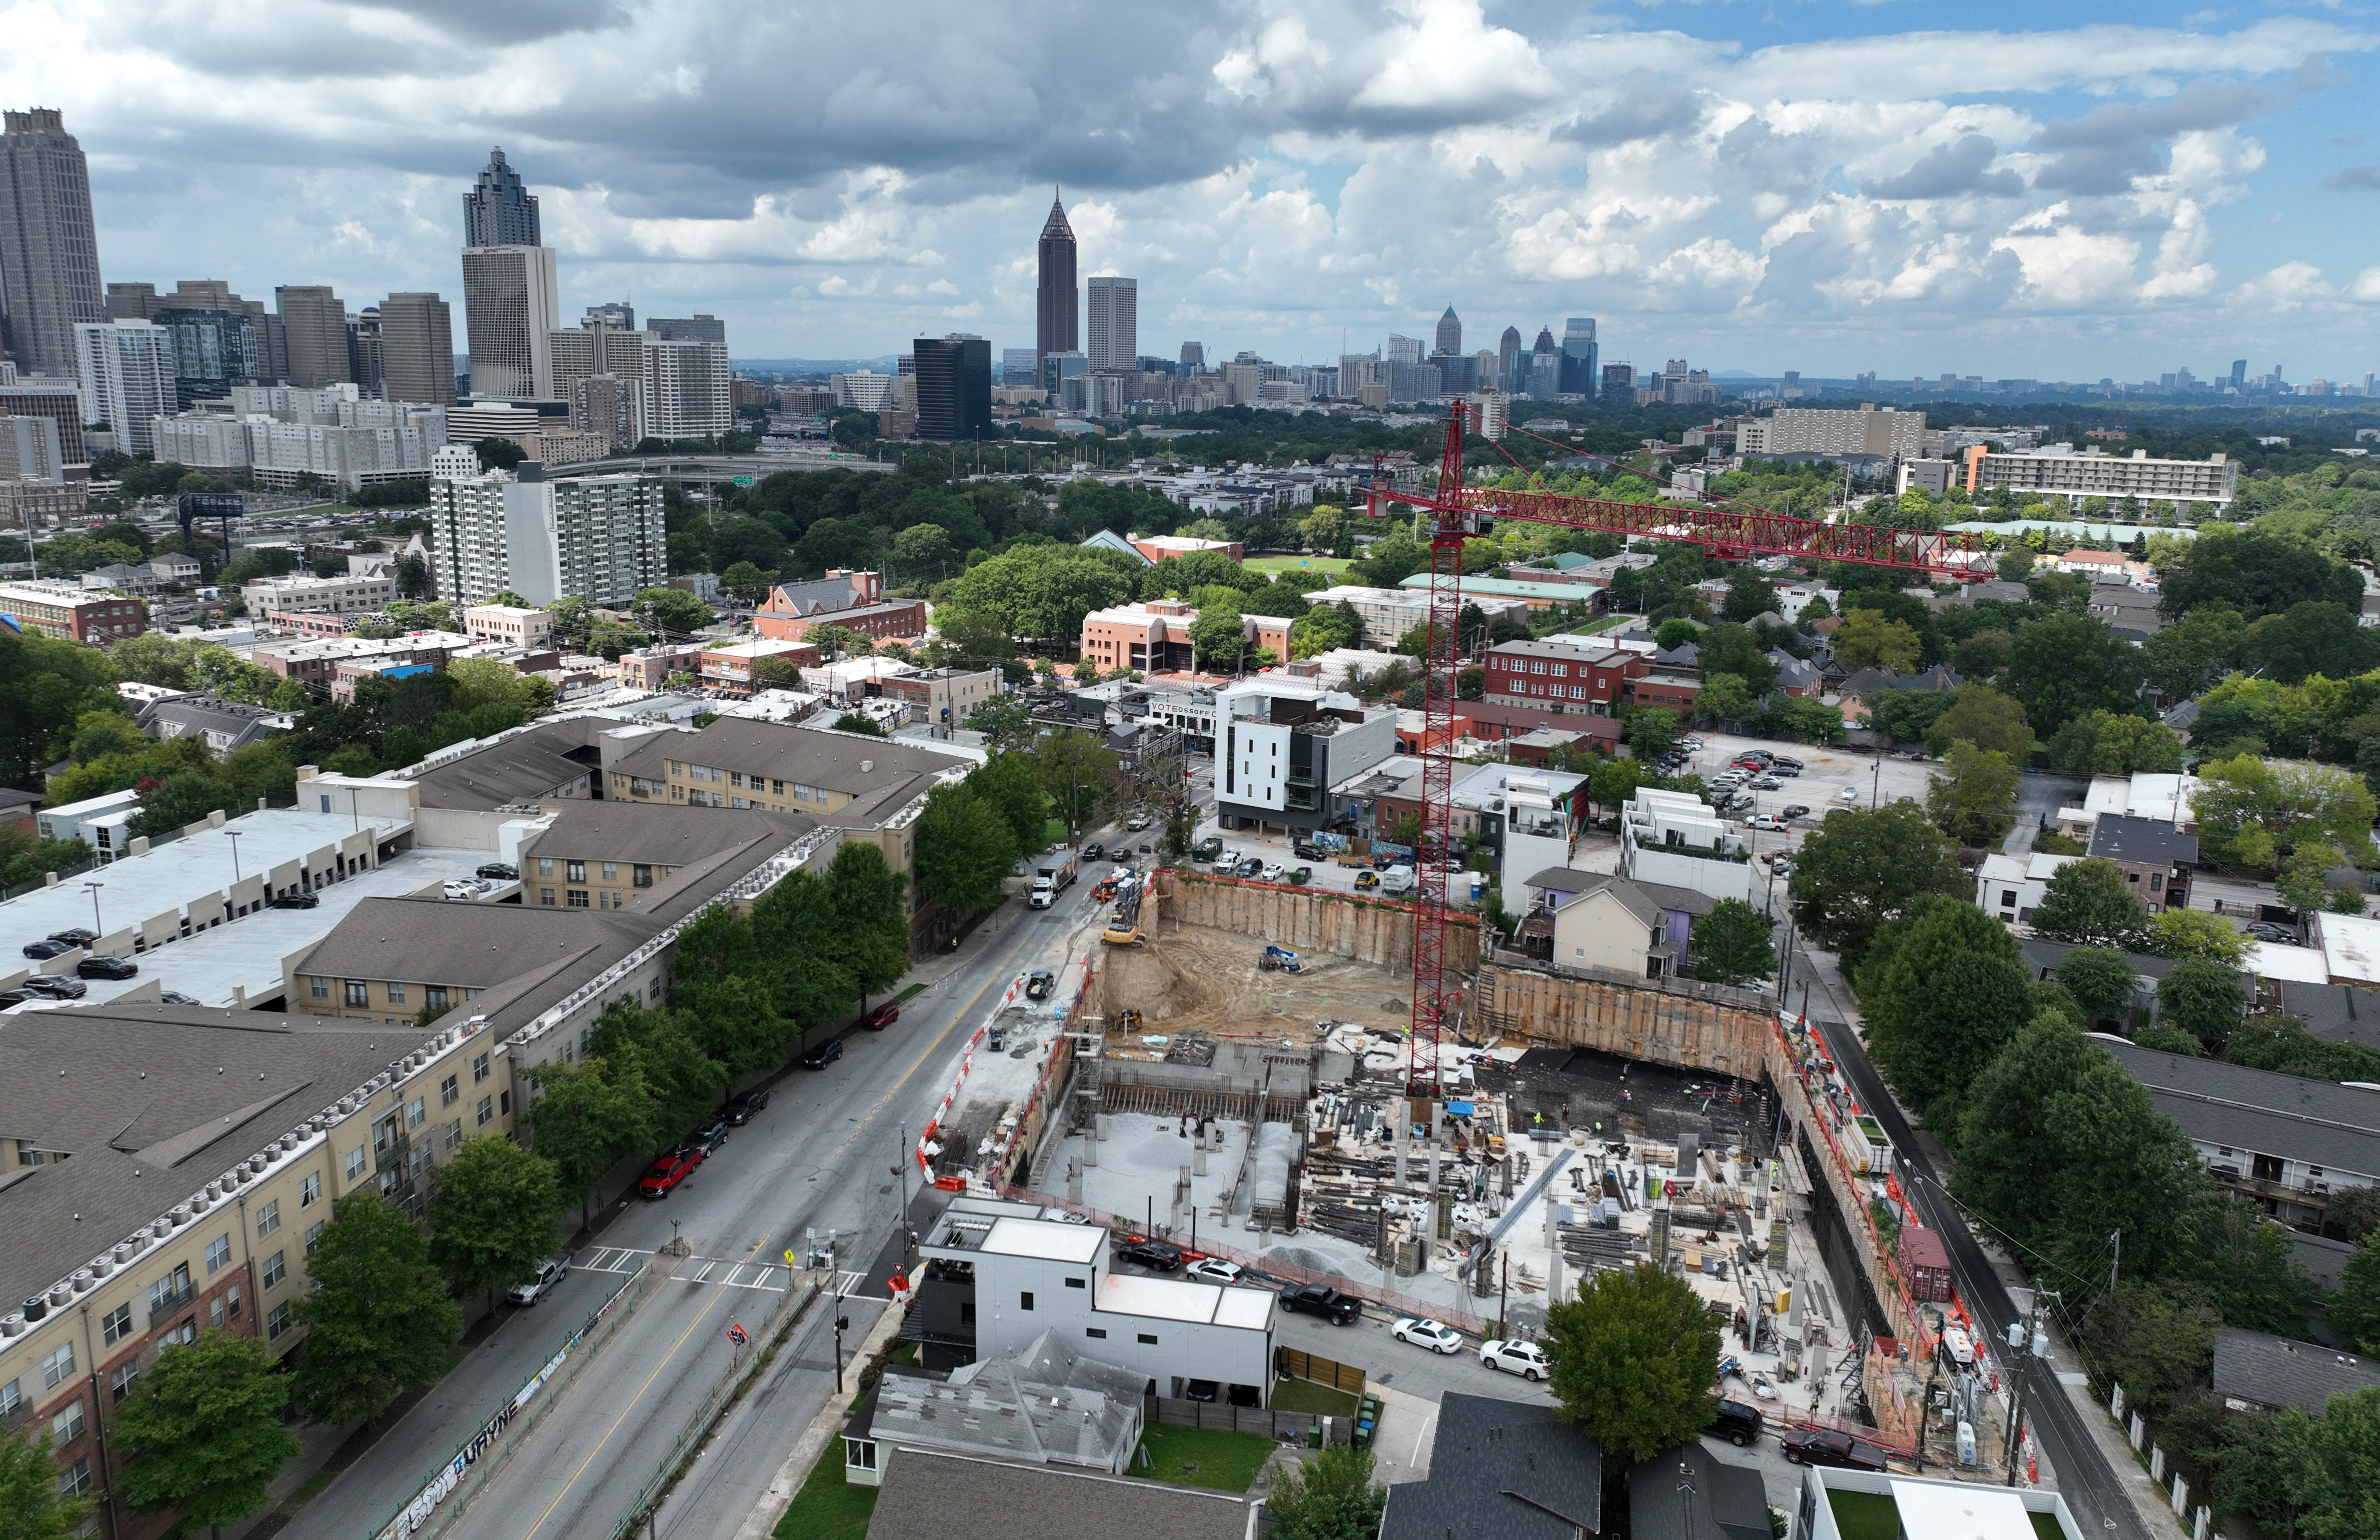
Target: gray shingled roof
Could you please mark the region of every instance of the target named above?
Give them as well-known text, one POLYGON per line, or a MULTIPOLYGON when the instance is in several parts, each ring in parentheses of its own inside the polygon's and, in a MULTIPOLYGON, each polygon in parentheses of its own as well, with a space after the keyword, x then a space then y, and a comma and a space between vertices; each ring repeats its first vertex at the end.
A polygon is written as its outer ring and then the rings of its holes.
POLYGON ((416 776, 422 807, 484 810, 542 798, 569 786, 568 796, 585 796, 589 778, 598 768, 598 734, 622 725, 608 719, 575 718, 540 723, 479 750, 441 764, 416 776))
POLYGON ((1470 1540, 1471 1536, 1492 1535, 1498 1540, 1572 1540, 1577 1532, 1600 1533, 1602 1451, 1594 1438, 1559 1420, 1552 1407, 1452 1392, 1442 1397, 1431 1453, 1429 1479, 1390 1486, 1379 1540, 1470 1540))
POLYGON ((655 734, 623 756, 612 768, 660 781, 666 778, 666 760, 674 759, 858 794, 876 791, 897 781, 973 768, 971 759, 906 742, 795 725, 722 718, 695 734, 655 734))
POLYGON ((2216 1335, 2212 1384, 2216 1394, 2273 1407, 2295 1407, 2312 1415, 2321 1416, 2333 1394, 2353 1394, 2380 1385, 2380 1363, 2318 1345, 2237 1328, 2220 1328, 2216 1335))
POLYGON ((2380 1091, 2143 1049, 2118 1037, 2095 1034, 2094 1038, 2150 1091, 2153 1103, 2198 1142, 2307 1162, 2336 1171, 2380 1178, 2380 1091))
POLYGON ((2095 819, 2087 855, 2144 865, 2174 867, 2194 864, 2200 855, 2197 836, 2180 831, 2169 822, 2121 814, 2103 813, 2095 819))
POLYGON ((606 800, 567 803, 550 826, 519 852, 526 873, 528 861, 538 857, 586 859, 681 867, 763 840, 776 839, 780 849, 817 825, 811 817, 751 808, 695 808, 681 805, 606 800))
POLYGON ((1251 1527, 1250 1500, 1244 1496, 1091 1473, 1062 1467, 1020 1464, 911 1449, 898 1451, 881 1468, 881 1484, 868 1531, 868 1540, 950 1540, 990 1534, 1001 1540, 1111 1540, 1134 1535, 1170 1540, 1245 1540, 1251 1527))
POLYGON ((383 1070, 431 1036, 413 1026, 216 1008, 110 1002, 0 1016, 0 1131, 70 1158, 19 1170, 0 1190, 0 1299, 17 1301, 55 1281, 185 1199, 199 1187, 383 1070))
POLYGON ((2341 1286, 2343 1267, 2357 1248, 2349 1243, 2291 1230, 2289 1233, 2295 1264, 2324 1289, 2336 1292, 2341 1286))
POLYGON ((1766 1488, 1758 1470, 1723 1463, 1698 1441, 1664 1451, 1633 1468, 1630 1473, 1630 1522, 1633 1540, 1771 1540, 1766 1488))
POLYGON ((1603 873, 1560 867, 1545 868, 1527 879, 1524 886, 1570 895, 1581 895, 1610 888, 1630 890, 1630 893, 1661 909, 1695 916, 1709 913, 1716 901, 1694 891, 1603 873))
POLYGON ((2279 980, 2266 980, 2270 1005, 2280 1013, 2303 1020, 2312 1035, 2332 1040, 2360 1043, 2380 1049, 2380 992, 2346 985, 2279 980))

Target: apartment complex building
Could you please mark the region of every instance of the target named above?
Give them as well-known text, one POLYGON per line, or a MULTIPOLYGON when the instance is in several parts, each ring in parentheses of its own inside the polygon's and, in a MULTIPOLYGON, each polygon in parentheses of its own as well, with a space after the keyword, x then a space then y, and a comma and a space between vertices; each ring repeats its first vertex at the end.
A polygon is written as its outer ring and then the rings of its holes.
POLYGON ((471 604, 507 589, 541 605, 565 596, 582 597, 598 605, 624 606, 641 589, 664 584, 667 570, 661 483, 628 474, 548 480, 540 465, 525 461, 513 471, 432 480, 431 517, 436 528, 433 556, 440 594, 471 604))
POLYGON ((784 849, 818 827, 816 819, 754 808, 723 811, 720 817, 695 817, 668 805, 610 800, 573 802, 553 814, 544 829, 520 846, 519 860, 525 906, 615 911, 665 884, 685 867, 748 848, 784 849))
POLYGON ((1168 599, 1136 602, 1091 612, 1085 616, 1077 655, 1090 659, 1103 670, 1127 669, 1160 672, 1188 670, 1194 662, 1190 629, 1199 612, 1183 600, 1168 599))
POLYGON ((877 640, 923 636, 928 624, 927 606, 922 600, 885 599, 880 572, 831 568, 821 579, 777 585, 753 617, 756 634, 769 639, 799 641, 813 628, 832 625, 877 640))
POLYGON ((139 600, 103 590, 88 590, 77 583, 54 580, 26 580, 0 584, 0 614, 11 618, 21 628, 30 628, 55 637, 102 646, 146 631, 146 606, 139 600))
POLYGON ((242 586, 241 598, 250 612, 358 614, 376 612, 397 599, 395 581, 386 568, 369 573, 322 577, 302 573, 258 579, 242 586))
POLYGON ((1560 640, 1507 642, 1491 649, 1484 659, 1485 676, 1482 701, 1487 704, 1536 707, 1553 712, 1609 716, 1633 701, 1634 683, 1651 672, 1649 660, 1643 654, 1621 649, 1583 649, 1560 640))
POLYGON ((2240 467, 2219 451, 2204 461, 2152 458, 2146 450, 2133 450, 2129 456, 2110 456, 2093 444, 2078 454, 2070 443, 2063 443, 2020 452, 2000 452, 1980 444, 1966 448, 1959 483, 1970 493, 2005 488, 2015 492, 2064 497, 2075 503, 2089 496, 2226 504, 2235 496, 2240 467))
POLYGON ((540 609, 492 604, 468 607, 463 615, 467 634, 473 639, 492 639, 525 648, 541 648, 552 645, 553 637, 552 613, 540 609))
POLYGON ((1864 404, 1854 409, 1782 407, 1767 417, 1735 419, 1736 449, 1745 456, 1773 456, 1799 453, 1825 455, 1915 458, 1922 454, 1926 415, 1921 410, 1903 410, 1864 404))
POLYGON ((1353 696, 1305 682, 1263 680, 1217 692, 1216 806, 1219 823, 1226 829, 1270 826, 1311 830, 1329 822, 1331 788, 1388 758, 1396 748, 1397 709, 1390 706, 1366 707, 1353 696))

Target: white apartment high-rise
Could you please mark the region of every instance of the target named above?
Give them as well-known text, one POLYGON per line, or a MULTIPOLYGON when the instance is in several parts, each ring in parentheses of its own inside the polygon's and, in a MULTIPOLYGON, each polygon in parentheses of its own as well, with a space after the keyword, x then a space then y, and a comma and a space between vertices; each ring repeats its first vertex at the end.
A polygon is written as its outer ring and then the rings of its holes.
POLYGON ((468 247, 462 251, 468 341, 474 396, 548 399, 553 392, 550 336, 560 328, 555 250, 542 246, 468 247))
POLYGON ((1087 354, 1091 370, 1129 370, 1136 367, 1137 354, 1136 309, 1136 278, 1095 275, 1088 280, 1087 354))
POLYGON ((734 428, 735 417, 727 344, 722 342, 679 339, 650 341, 644 349, 644 372, 649 433, 662 439, 693 439, 727 433, 734 428))
POLYGON ((74 328, 74 372, 78 380, 81 414, 86 424, 106 423, 115 432, 118 450, 130 455, 153 449, 153 420, 161 414, 175 414, 179 408, 175 332, 147 321, 79 322, 74 328))
POLYGON ((627 474, 547 481, 541 466, 525 461, 516 471, 433 479, 431 484, 437 592, 468 605, 508 588, 540 605, 572 594, 603 606, 625 606, 640 589, 666 583, 666 540, 661 482, 627 474))
POLYGON ((107 320, 85 155, 55 108, 5 113, 5 132, 0 132, 0 340, 22 374, 65 378, 74 374, 78 358, 77 324, 107 320))

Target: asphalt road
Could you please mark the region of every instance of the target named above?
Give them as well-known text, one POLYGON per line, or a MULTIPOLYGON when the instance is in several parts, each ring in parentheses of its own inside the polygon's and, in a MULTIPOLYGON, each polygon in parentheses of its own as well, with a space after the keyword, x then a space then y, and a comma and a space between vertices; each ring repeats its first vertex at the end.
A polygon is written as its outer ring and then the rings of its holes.
MULTIPOLYGON (((771 1105, 729 1138, 668 1200, 634 1204, 575 1255, 573 1274, 537 1308, 516 1314, 283 1532, 289 1540, 359 1540, 419 1489, 428 1475, 629 1271, 676 1233, 693 1251, 580 1373, 498 1481, 472 1502, 456 1539, 552 1540, 605 1534, 668 1451, 681 1425, 731 1364, 730 1323, 754 1327, 787 1281, 782 1252, 837 1231, 842 1286, 881 1293, 882 1279, 864 1276, 892 1234, 901 1200, 894 1165, 946 1089, 964 1039, 1009 978, 1062 945, 1073 924, 1087 915, 1088 883, 1077 883, 1057 907, 1036 913, 1014 898, 964 941, 957 969, 905 1005, 901 1022, 883 1033, 847 1031, 845 1057, 820 1073, 792 1069, 777 1081, 771 1105)), ((664 1510, 664 1530, 677 1540, 728 1540, 832 1389, 832 1312, 814 1309, 753 1394, 737 1409, 664 1510)), ((863 1334, 880 1304, 851 1299, 846 1343, 863 1334)))
MULTIPOLYGON (((1864 1107, 1876 1119, 1914 1180, 1907 1184, 1928 1226, 1945 1238, 1960 1297, 1995 1340, 2004 1345, 2009 1327, 2022 1316, 1965 1221, 1945 1194, 1937 1175, 1852 1030, 1834 1024, 1827 1035, 1828 1045, 1864 1107)), ((2126 1540, 2149 1540, 2149 1534, 2049 1365, 2027 1361, 2026 1416, 2056 1477, 2056 1485, 2087 1534, 2106 1534, 2126 1540)), ((1805 955, 1797 961, 1796 973, 1818 974, 1805 955)), ((2005 1347, 1996 1349, 2005 1365, 2005 1347)))

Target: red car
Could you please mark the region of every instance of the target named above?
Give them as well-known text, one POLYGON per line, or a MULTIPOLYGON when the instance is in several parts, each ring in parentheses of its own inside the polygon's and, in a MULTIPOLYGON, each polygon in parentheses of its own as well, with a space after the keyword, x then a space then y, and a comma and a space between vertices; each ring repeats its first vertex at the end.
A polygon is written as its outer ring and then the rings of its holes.
POLYGON ((880 1031, 898 1020, 900 1015, 900 1006, 894 1002, 887 1002, 869 1013, 863 1024, 867 1030, 880 1031))
POLYGON ((673 1151, 659 1158, 639 1183, 639 1191, 645 1198, 666 1198, 674 1188, 685 1181, 705 1158, 698 1148, 689 1147, 673 1151))

